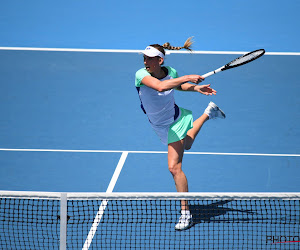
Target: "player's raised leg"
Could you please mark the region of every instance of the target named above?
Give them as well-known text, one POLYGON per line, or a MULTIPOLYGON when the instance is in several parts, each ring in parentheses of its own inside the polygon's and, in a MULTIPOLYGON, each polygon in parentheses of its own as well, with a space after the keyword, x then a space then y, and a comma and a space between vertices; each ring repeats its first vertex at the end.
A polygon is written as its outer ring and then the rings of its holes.
POLYGON ((205 122, 210 119, 221 118, 225 119, 224 118, 226 117, 225 114, 215 103, 211 102, 210 102, 208 106, 205 110, 202 116, 201 116, 196 120, 195 120, 193 124, 193 128, 188 131, 185 142, 185 149, 188 150, 191 148, 193 143, 195 139, 202 127, 205 122))

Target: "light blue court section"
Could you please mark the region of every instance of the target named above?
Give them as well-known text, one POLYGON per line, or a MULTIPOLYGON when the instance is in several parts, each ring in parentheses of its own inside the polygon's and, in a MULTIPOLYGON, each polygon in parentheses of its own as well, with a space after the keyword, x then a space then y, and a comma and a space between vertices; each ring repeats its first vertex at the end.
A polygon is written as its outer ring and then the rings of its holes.
MULTIPOLYGON (((135 71, 144 66, 142 56, 137 53, 109 53, 21 51, 0 50, 0 148, 25 149, 62 149, 140 151, 166 151, 166 147, 162 145, 150 126, 147 118, 141 110, 138 96, 134 84, 135 71)), ((176 92, 176 101, 179 106, 192 110, 195 118, 201 115, 209 102, 213 101, 225 111, 227 119, 209 121, 204 125, 193 146, 192 152, 251 153, 280 154, 300 154, 300 120, 300 89, 298 81, 299 56, 275 55, 266 55, 256 61, 241 67, 217 74, 206 79, 204 83, 209 83, 218 91, 217 96, 207 97, 196 93, 176 92)), ((106 190, 122 153, 5 152, 0 151, 0 189, 13 190, 98 192, 106 190)), ((299 191, 299 157, 275 157, 200 155, 185 155, 183 167, 188 177, 191 191, 299 191)), ((115 191, 175 191, 173 180, 167 169, 167 154, 137 154, 129 153, 115 187, 115 191)), ((204 74, 225 64, 238 56, 229 54, 172 54, 167 56, 165 64, 176 68, 179 74, 204 74)))
MULTIPOLYGON (((139 107, 139 100, 134 85, 134 75, 137 69, 143 67, 142 56, 135 53, 88 53, 66 52, 16 51, 0 51, 0 76, 1 80, 0 103, 1 116, 0 121, 0 147, 13 148, 49 148, 82 149, 139 150, 165 150, 164 146, 158 141, 152 130, 146 117, 139 107)), ((176 92, 177 105, 193 110, 195 118, 202 114, 209 101, 215 101, 226 113, 227 117, 226 121, 213 121, 206 124, 192 150, 196 151, 221 151, 264 153, 300 153, 299 139, 300 129, 298 125, 300 118, 300 90, 297 78, 300 61, 300 56, 265 56, 244 66, 206 78, 205 83, 210 83, 219 93, 214 97, 206 97, 200 94, 176 92)), ((166 60, 166 65, 170 65, 177 69, 180 75, 194 73, 203 74, 220 66, 235 58, 237 55, 170 54, 166 60)))
POLYGON ((285 2, 278 0, 254 0, 248 1, 232 0, 222 1, 224 0, 207 1, 191 0, 186 4, 182 4, 182 0, 174 0, 167 6, 167 10, 160 8, 161 0, 155 0, 150 2, 137 0, 126 1, 106 1, 90 0, 87 5, 85 1, 68 1, 52 0, 51 2, 30 0, 25 1, 11 0, 2 2, 0 13, 1 17, 0 28, 1 32, 0 46, 11 46, 59 48, 91 48, 144 49, 148 44, 169 42, 175 46, 181 46, 188 37, 194 36, 195 43, 192 47, 196 50, 232 50, 251 50, 254 44, 263 47, 269 51, 284 51, 299 52, 299 17, 300 1, 292 0, 285 2), (151 13, 151 21, 150 21, 147 13, 151 13), (180 18, 177 17, 180 10, 180 18))
POLYGON ((42 191, 57 192, 61 191, 68 192, 106 192, 108 186, 120 158, 121 154, 117 153, 106 154, 102 153, 84 153, 56 152, 0 152, 0 190, 29 191, 42 191))
MULTIPOLYGON (((269 56, 267 55, 249 64, 227 71, 218 74, 206 79, 204 83, 210 83, 212 87, 217 90, 217 96, 208 98, 192 93, 177 92, 177 101, 179 105, 190 108, 194 112, 195 116, 200 115, 208 100, 211 100, 218 104, 225 112, 227 117, 224 121, 213 121, 205 124, 200 136, 192 149, 196 151, 209 151, 216 152, 221 151, 244 152, 287 153, 296 153, 300 151, 300 146, 299 142, 300 134, 300 128, 298 125, 300 117, 300 100, 298 97, 300 93, 300 88, 297 79, 297 68, 300 64, 300 56, 269 56)), ((222 65, 222 62, 227 62, 235 58, 237 55, 190 55, 186 61, 179 55, 173 55, 169 60, 179 69, 181 74, 185 74, 196 72, 205 73, 222 65)))
POLYGON ((1 130, 2 146, 9 147, 42 148, 71 148, 80 149, 95 148, 99 149, 114 148, 124 148, 134 133, 135 128, 134 123, 136 115, 140 111, 136 109, 138 101, 133 82, 134 72, 130 68, 133 59, 137 62, 138 56, 127 58, 128 54, 94 53, 25 52, 0 51, 1 58, 7 58, 0 61, 1 69, 1 130), (128 135, 128 129, 132 131, 128 135))

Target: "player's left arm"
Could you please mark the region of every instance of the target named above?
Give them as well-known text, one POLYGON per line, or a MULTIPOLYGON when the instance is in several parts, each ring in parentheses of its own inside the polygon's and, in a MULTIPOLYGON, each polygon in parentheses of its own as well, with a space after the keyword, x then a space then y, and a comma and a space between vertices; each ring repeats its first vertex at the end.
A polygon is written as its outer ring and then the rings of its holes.
POLYGON ((176 88, 177 90, 182 91, 195 91, 195 89, 196 85, 188 83, 185 83, 181 85, 176 88))
MULTIPOLYGON (((198 81, 196 86, 196 84, 192 84, 193 82, 192 83, 186 82, 176 87, 175 89, 182 91, 187 91, 198 92, 205 95, 211 95, 216 94, 216 91, 214 89, 210 88, 210 84, 206 85, 198 85, 198 83, 203 82, 205 78, 201 76, 198 76, 198 81)), ((172 68, 168 67, 172 74, 170 75, 175 78, 178 78, 178 74, 176 70, 172 68)))
POLYGON ((216 90, 212 89, 210 86, 210 84, 204 85, 196 85, 188 83, 185 83, 176 88, 178 89, 177 90, 185 91, 189 91, 198 92, 205 95, 216 95, 216 90))

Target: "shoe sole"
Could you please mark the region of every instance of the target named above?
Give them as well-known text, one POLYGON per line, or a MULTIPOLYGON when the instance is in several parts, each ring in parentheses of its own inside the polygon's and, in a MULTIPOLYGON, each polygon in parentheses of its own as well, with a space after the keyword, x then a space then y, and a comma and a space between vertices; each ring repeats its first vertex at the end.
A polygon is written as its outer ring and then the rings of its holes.
POLYGON ((209 105, 214 109, 218 109, 221 113, 224 119, 226 118, 226 116, 224 112, 213 102, 210 102, 209 105))
POLYGON ((175 228, 176 231, 183 231, 191 228, 194 224, 193 222, 191 223, 186 227, 181 229, 179 229, 175 228))
POLYGON ((218 109, 221 113, 224 119, 226 118, 226 116, 224 112, 218 107, 218 109))

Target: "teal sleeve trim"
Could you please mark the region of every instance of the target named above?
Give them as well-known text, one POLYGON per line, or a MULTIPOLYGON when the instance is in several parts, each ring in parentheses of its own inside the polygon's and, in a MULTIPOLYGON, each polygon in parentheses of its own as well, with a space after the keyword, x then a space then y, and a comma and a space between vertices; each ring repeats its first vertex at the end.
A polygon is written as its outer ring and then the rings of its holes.
POLYGON ((141 68, 143 69, 138 70, 135 75, 135 86, 138 87, 142 86, 143 84, 141 82, 144 77, 150 75, 145 68, 141 68))

